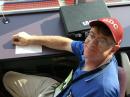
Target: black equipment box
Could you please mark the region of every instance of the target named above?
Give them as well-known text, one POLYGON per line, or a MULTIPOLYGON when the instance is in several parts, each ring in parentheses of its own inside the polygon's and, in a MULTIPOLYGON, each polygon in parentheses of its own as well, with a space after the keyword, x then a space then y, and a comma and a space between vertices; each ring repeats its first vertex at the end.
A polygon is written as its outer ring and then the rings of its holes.
POLYGON ((67 36, 73 39, 78 40, 84 40, 85 36, 85 33, 90 29, 89 22, 98 18, 106 17, 110 17, 110 14, 106 5, 104 1, 102 0, 95 0, 95 1, 84 3, 80 3, 76 5, 68 6, 64 6, 60 8, 60 13, 61 19, 64 25, 65 31, 67 36))

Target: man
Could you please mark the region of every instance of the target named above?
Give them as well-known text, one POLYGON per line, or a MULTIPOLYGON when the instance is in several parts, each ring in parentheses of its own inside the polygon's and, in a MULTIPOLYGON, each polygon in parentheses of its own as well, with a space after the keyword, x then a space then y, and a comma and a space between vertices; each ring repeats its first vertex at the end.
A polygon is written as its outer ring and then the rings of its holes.
MULTIPOLYGON (((72 83, 69 87, 62 92, 57 95, 57 97, 119 97, 120 93, 120 87, 118 77, 118 65, 116 60, 114 56, 114 53, 119 49, 121 41, 122 41, 123 37, 123 29, 117 19, 113 18, 103 18, 90 22, 90 24, 91 28, 88 35, 85 40, 84 43, 80 41, 74 41, 68 38, 63 37, 59 36, 41 36, 31 35, 20 33, 17 34, 13 36, 13 43, 16 45, 28 45, 33 44, 42 45, 51 48, 55 49, 68 51, 73 53, 79 58, 80 62, 78 68, 73 72, 72 79, 74 80, 87 73, 93 72, 93 73, 89 75, 84 77, 77 81, 72 83)), ((7 90, 15 97, 53 97, 55 90, 55 88, 60 84, 55 80, 50 78, 38 76, 21 74, 22 73, 11 72, 7 72, 4 77, 3 80, 4 85, 7 90)))

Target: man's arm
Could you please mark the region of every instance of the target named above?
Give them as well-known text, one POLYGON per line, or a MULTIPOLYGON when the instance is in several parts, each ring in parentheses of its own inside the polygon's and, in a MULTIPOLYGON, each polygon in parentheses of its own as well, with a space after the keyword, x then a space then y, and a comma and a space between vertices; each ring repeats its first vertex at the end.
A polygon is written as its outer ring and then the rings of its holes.
POLYGON ((73 40, 65 37, 59 36, 42 36, 30 35, 26 33, 19 33, 13 36, 13 44, 18 45, 31 45, 29 44, 41 45, 51 48, 59 50, 63 50, 67 51, 72 52, 71 45, 71 44, 73 40))

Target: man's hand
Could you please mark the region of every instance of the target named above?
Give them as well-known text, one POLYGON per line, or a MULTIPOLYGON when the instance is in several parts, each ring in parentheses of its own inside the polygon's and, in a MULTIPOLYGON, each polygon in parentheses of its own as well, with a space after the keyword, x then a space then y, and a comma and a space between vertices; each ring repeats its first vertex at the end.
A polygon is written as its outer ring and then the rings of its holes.
POLYGON ((23 46, 31 44, 30 43, 31 37, 32 36, 24 32, 19 32, 18 34, 14 35, 13 36, 13 44, 18 45, 22 45, 23 46))

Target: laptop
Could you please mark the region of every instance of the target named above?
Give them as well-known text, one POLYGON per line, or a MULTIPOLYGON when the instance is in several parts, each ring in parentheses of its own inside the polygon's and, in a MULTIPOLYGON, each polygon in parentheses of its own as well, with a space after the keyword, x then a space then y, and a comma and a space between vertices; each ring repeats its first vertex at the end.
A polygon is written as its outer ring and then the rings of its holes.
POLYGON ((75 5, 69 6, 64 6, 60 8, 60 13, 61 19, 63 23, 65 31, 65 34, 69 37, 73 39, 75 38, 81 40, 82 40, 81 38, 85 37, 87 31, 90 29, 89 22, 96 19, 104 17, 109 17, 111 16, 105 3, 103 0, 95 0, 95 1, 84 3, 80 3, 75 5))

